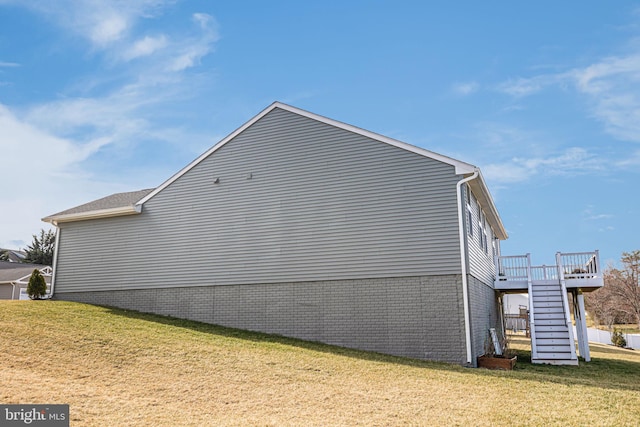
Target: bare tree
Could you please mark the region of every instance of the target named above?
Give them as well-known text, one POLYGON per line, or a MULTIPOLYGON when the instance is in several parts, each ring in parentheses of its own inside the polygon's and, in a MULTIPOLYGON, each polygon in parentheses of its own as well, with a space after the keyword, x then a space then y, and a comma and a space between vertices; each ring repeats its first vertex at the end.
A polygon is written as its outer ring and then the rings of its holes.
MULTIPOLYGON (((622 321, 622 313, 618 310, 614 295, 612 295, 611 288, 610 286, 605 286, 592 293, 585 294, 585 304, 587 312, 589 313, 596 324, 605 326, 610 329, 611 329, 614 324, 622 321)), ((605 278, 607 273, 605 271, 605 278)))
POLYGON ((639 281, 640 275, 640 249, 629 253, 624 251, 621 259, 623 266, 622 270, 610 266, 604 273, 604 287, 586 296, 585 302, 589 312, 597 322, 611 327, 614 323, 636 323, 640 329, 640 285, 639 281))

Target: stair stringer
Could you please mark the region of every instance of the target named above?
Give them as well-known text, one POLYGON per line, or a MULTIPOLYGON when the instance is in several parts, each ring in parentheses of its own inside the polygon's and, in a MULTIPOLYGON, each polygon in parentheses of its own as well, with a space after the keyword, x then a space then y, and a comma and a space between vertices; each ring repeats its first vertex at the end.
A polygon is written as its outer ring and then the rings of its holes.
POLYGON ((562 365, 577 365, 578 361, 575 350, 575 343, 573 335, 573 330, 570 319, 568 301, 566 290, 561 280, 538 280, 530 282, 529 290, 530 308, 530 320, 532 351, 532 363, 562 365))

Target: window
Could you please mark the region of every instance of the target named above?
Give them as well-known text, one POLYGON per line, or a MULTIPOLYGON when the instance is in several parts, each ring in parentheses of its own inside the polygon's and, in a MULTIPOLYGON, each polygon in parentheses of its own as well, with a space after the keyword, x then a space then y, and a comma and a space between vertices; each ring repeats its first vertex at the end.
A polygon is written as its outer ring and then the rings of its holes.
POLYGON ((467 186, 466 189, 466 204, 467 214, 468 234, 473 237, 473 215, 471 205, 471 192, 469 186, 467 186))
POLYGON ((488 242, 487 227, 486 220, 479 206, 478 224, 479 228, 479 245, 482 250, 488 255, 488 242))
POLYGON ((487 226, 485 221, 483 229, 483 249, 486 255, 487 253, 488 255, 488 245, 487 226))
POLYGON ((478 243, 480 248, 482 249, 483 247, 484 236, 483 223, 483 215, 481 210, 479 208, 478 214, 478 218, 479 238, 478 243))

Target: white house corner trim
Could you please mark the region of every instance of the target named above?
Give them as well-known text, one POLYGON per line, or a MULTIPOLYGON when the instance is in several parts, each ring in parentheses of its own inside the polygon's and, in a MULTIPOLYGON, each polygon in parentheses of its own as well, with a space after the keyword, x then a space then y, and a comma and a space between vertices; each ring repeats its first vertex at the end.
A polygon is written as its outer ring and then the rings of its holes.
POLYGON ((473 364, 472 344, 471 340, 470 309, 468 284, 467 269, 467 253, 466 246, 463 210, 462 199, 462 184, 477 178, 479 175, 479 171, 476 167, 472 175, 457 182, 456 187, 458 218, 461 271, 463 294, 465 333, 467 364, 473 364))

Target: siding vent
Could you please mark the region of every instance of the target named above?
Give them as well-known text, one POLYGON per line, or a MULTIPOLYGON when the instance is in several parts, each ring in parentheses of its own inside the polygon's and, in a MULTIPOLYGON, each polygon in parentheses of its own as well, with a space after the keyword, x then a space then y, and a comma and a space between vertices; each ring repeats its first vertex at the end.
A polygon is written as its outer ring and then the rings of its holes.
POLYGON ((220 178, 218 177, 216 177, 214 181, 214 184, 219 184, 220 182, 220 178))

